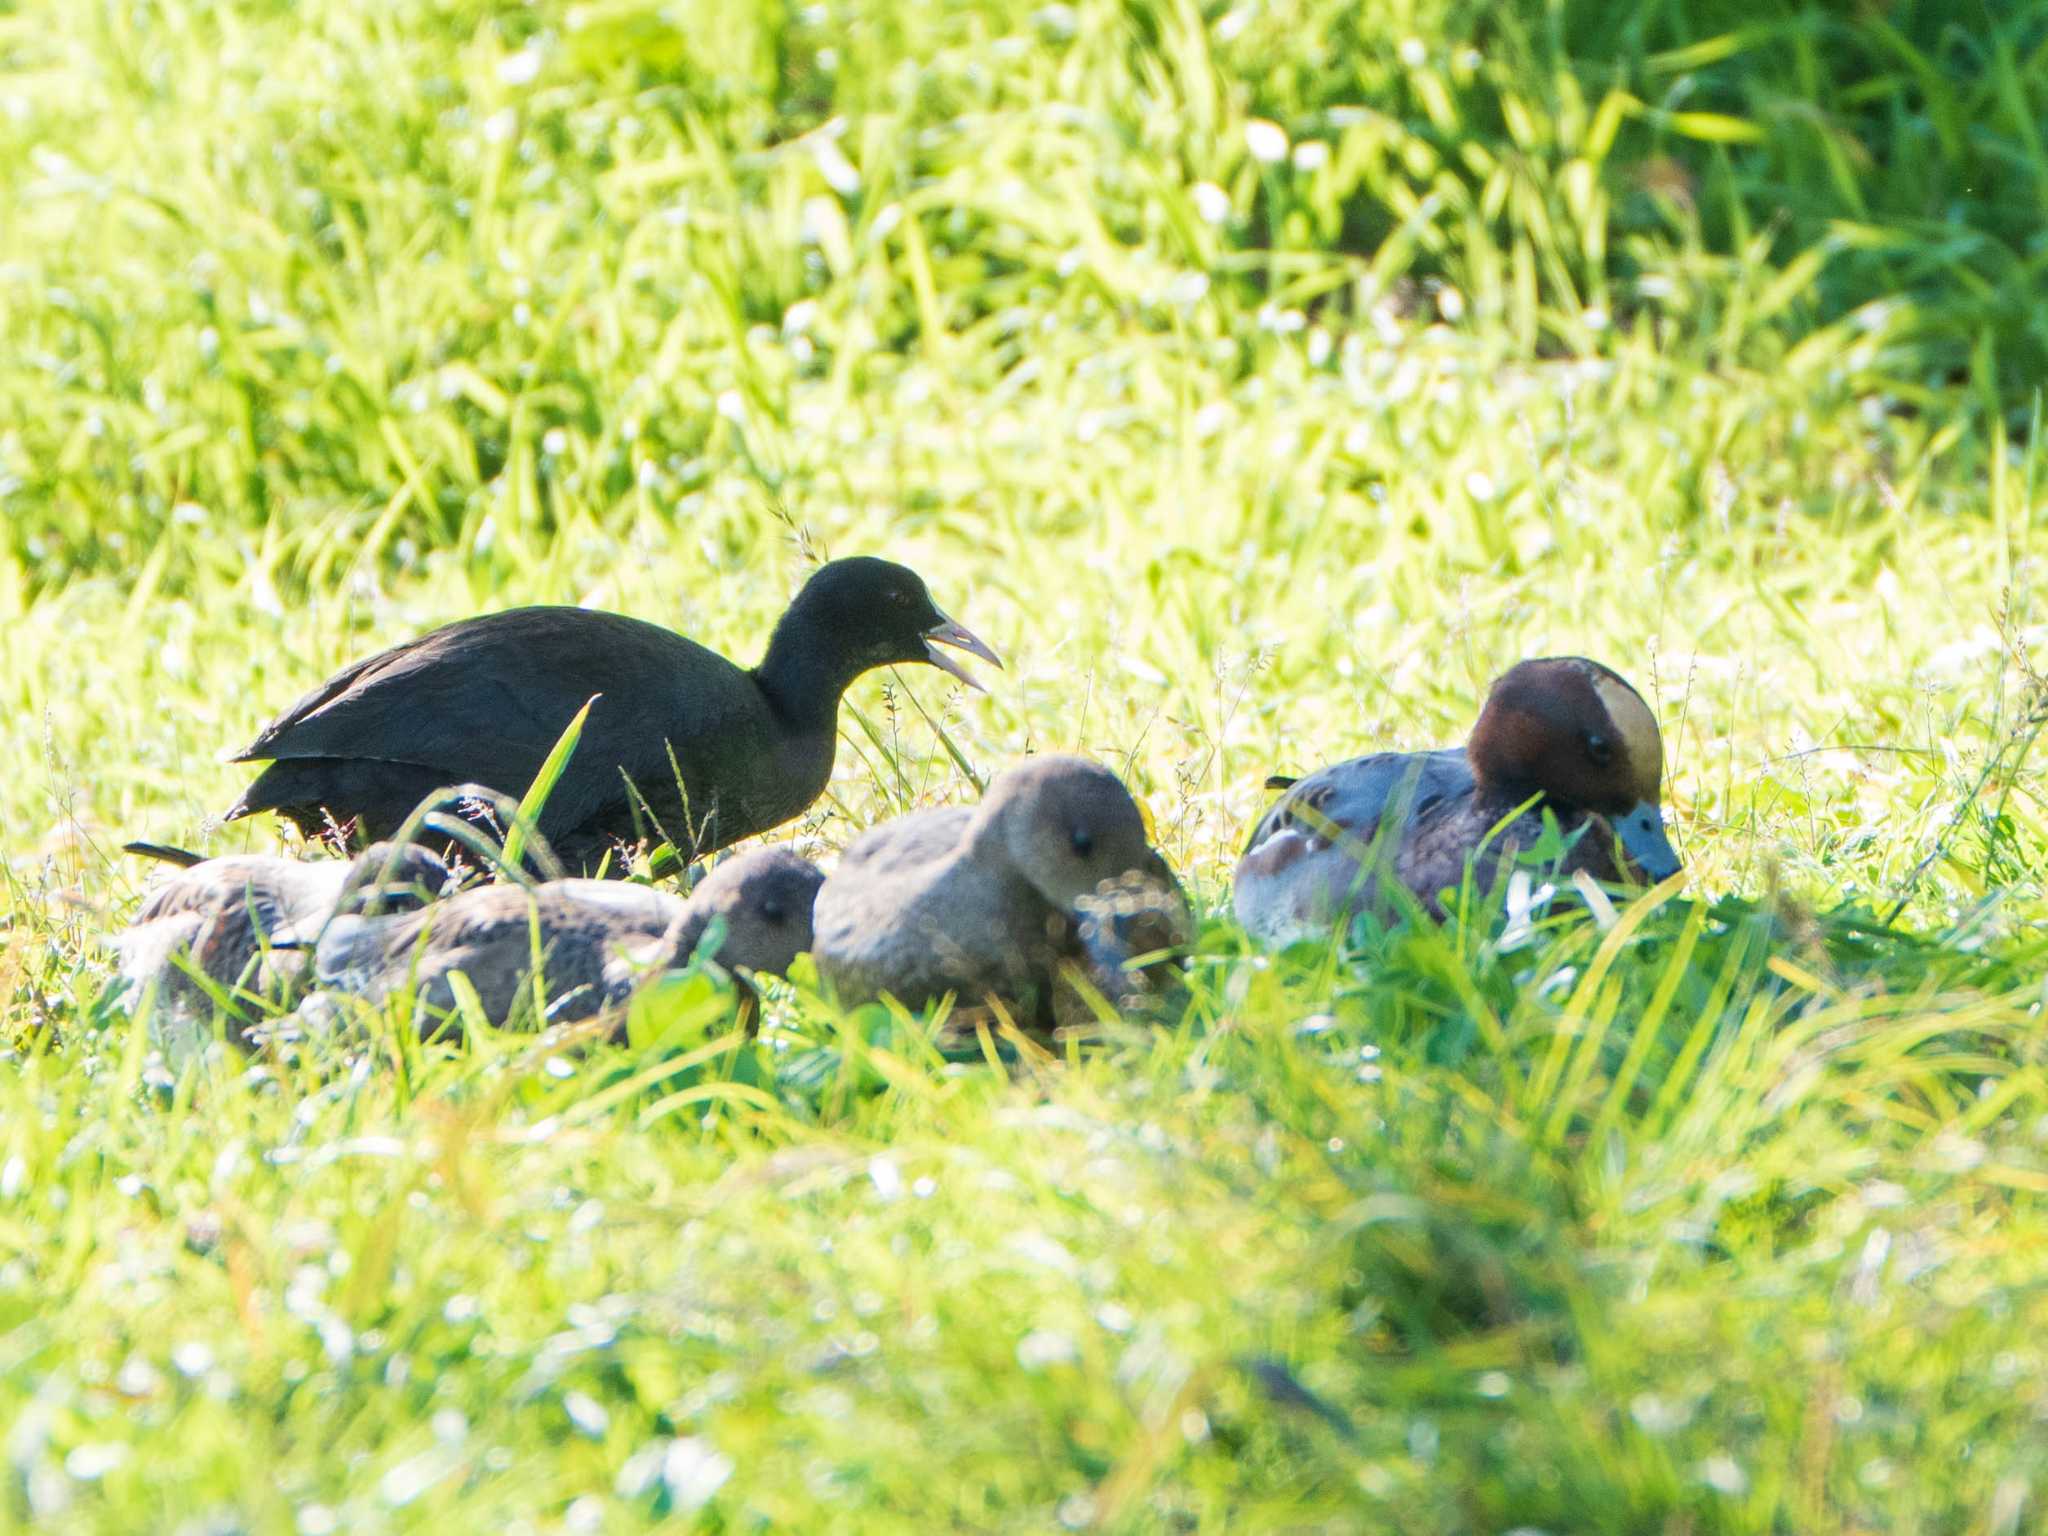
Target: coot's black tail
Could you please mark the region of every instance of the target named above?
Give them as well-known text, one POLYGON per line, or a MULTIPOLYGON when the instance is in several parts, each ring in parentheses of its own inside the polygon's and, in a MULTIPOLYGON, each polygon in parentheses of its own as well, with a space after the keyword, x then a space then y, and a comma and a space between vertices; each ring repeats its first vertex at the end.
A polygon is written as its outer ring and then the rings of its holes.
POLYGON ((204 856, 172 846, 142 841, 132 841, 122 845, 126 852, 172 864, 182 868, 190 868, 205 861, 204 856))

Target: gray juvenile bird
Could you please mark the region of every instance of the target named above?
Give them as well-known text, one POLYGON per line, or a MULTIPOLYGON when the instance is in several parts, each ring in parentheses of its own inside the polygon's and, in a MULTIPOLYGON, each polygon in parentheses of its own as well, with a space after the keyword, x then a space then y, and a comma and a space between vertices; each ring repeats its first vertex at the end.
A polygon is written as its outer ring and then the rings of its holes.
POLYGON ((1189 921, 1185 900, 1165 861, 1150 847, 1142 815, 1120 779, 1102 766, 1070 755, 1031 759, 999 775, 978 807, 919 812, 874 829, 853 843, 818 895, 815 953, 821 976, 845 1005, 889 994, 915 1009, 953 992, 966 1007, 997 1001, 1020 1023, 1043 1031, 1088 1018, 1077 975, 1115 1001, 1144 982, 1124 971, 1128 959, 1185 942, 1189 921))
POLYGON ((714 851, 796 817, 823 792, 834 762, 840 697, 857 677, 876 667, 922 661, 978 686, 941 647, 952 646, 1000 666, 994 651, 936 607, 917 573, 888 561, 864 557, 834 561, 816 570, 777 623, 761 663, 749 670, 665 628, 617 614, 560 606, 518 608, 454 623, 347 667, 274 719, 235 759, 269 763, 226 815, 228 820, 276 810, 312 837, 338 824, 360 839, 388 836, 429 793, 468 780, 514 796, 524 793, 578 710, 597 695, 576 748, 545 804, 537 829, 568 867, 594 873, 606 853, 660 830, 688 857, 714 851))
POLYGON ((378 1002, 412 985, 421 1029, 429 1031, 458 1004, 452 977, 465 976, 489 1021, 496 1026, 537 1015, 550 1024, 582 1020, 625 1004, 642 984, 689 961, 715 918, 726 926, 715 958, 729 970, 780 972, 811 943, 812 905, 823 877, 815 865, 784 848, 765 848, 721 861, 686 899, 655 888, 597 880, 565 879, 527 888, 503 883, 471 889, 429 910, 399 916, 336 920, 318 942, 317 974, 322 986, 378 1002), (544 996, 536 1000, 533 984, 535 950, 540 954, 544 996))
POLYGON ((209 859, 156 844, 130 843, 126 850, 182 867, 147 896, 128 929, 114 939, 122 976, 138 993, 154 982, 158 1005, 186 1014, 210 1015, 216 1004, 206 988, 178 961, 180 957, 225 993, 241 990, 274 1003, 300 979, 306 957, 292 944, 337 916, 372 908, 390 913, 415 910, 447 893, 454 882, 449 868, 434 852, 412 845, 375 844, 353 860, 301 861, 265 855, 232 855, 209 859))
POLYGON ((1434 914, 1441 915, 1441 892, 1460 886, 1469 862, 1481 891, 1491 886, 1502 861, 1538 842, 1546 807, 1575 841, 1555 872, 1613 882, 1632 875, 1661 880, 1680 868, 1659 811, 1663 748, 1656 720, 1639 694, 1612 670, 1581 657, 1524 660, 1495 682, 1465 749, 1359 757, 1287 783, 1285 795, 1260 820, 1238 865, 1233 896, 1237 916, 1254 937, 1275 946, 1329 934, 1346 914, 1386 908, 1379 886, 1390 875, 1434 914), (1515 817, 1517 808, 1534 798, 1537 805, 1515 817))

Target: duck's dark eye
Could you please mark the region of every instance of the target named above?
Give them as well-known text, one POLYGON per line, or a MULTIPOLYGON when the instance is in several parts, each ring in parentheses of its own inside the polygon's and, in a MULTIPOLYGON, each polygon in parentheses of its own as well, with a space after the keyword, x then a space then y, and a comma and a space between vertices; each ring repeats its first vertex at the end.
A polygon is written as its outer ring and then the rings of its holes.
POLYGON ((781 903, 772 901, 761 904, 760 915, 765 921, 771 924, 780 924, 787 915, 781 903))
POLYGON ((1084 828, 1078 828, 1071 831, 1070 836, 1071 845, 1077 856, 1086 857, 1091 853, 1094 846, 1094 838, 1092 832, 1084 828))
POLYGON ((1612 743, 1603 735, 1596 732, 1589 732, 1584 736, 1583 744, 1588 758, 1596 764, 1604 766, 1611 762, 1613 755, 1612 743))

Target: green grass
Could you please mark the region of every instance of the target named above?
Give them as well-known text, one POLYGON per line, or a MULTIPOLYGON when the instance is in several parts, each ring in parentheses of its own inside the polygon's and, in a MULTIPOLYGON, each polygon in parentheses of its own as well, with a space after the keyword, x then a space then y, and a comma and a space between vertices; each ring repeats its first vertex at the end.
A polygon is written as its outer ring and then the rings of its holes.
POLYGON ((103 1531, 637 1530, 680 1518, 717 1530, 2023 1532, 2048 1509, 2048 1115, 2040 591, 2048 8, 1538 5, 733 3, 58 3, 0 6, 0 1032, 0 1524, 103 1531), (689 978, 643 1003, 630 1046, 576 1049, 512 1035, 423 1048, 388 1021, 297 1053, 165 1052, 109 998, 106 943, 145 883, 124 838, 267 849, 272 827, 210 823, 243 782, 220 755, 342 661, 451 617, 523 601, 585 601, 653 618, 749 658, 815 553, 891 552, 1012 661, 983 699, 918 668, 856 687, 832 792, 788 837, 817 854, 1028 749, 1083 749, 1124 769, 1206 914, 1186 1019, 1048 1062, 945 1061, 922 1026, 778 993, 761 1044, 729 1039, 724 998, 689 978), (1684 893, 1505 944, 1494 922, 1376 933, 1352 955, 1251 956, 1227 916, 1228 870, 1272 770, 1460 738, 1491 675, 1525 653, 1590 652, 1635 680, 1664 719, 1684 893))

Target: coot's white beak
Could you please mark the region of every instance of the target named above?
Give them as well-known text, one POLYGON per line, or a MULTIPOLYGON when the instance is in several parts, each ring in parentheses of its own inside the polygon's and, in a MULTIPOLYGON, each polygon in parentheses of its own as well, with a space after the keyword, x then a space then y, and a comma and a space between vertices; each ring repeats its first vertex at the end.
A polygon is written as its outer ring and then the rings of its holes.
POLYGON ((959 662, 938 647, 951 646, 988 662, 1000 669, 1004 665, 997 654, 963 625, 941 614, 941 622, 924 632, 928 661, 977 691, 987 691, 959 662))

